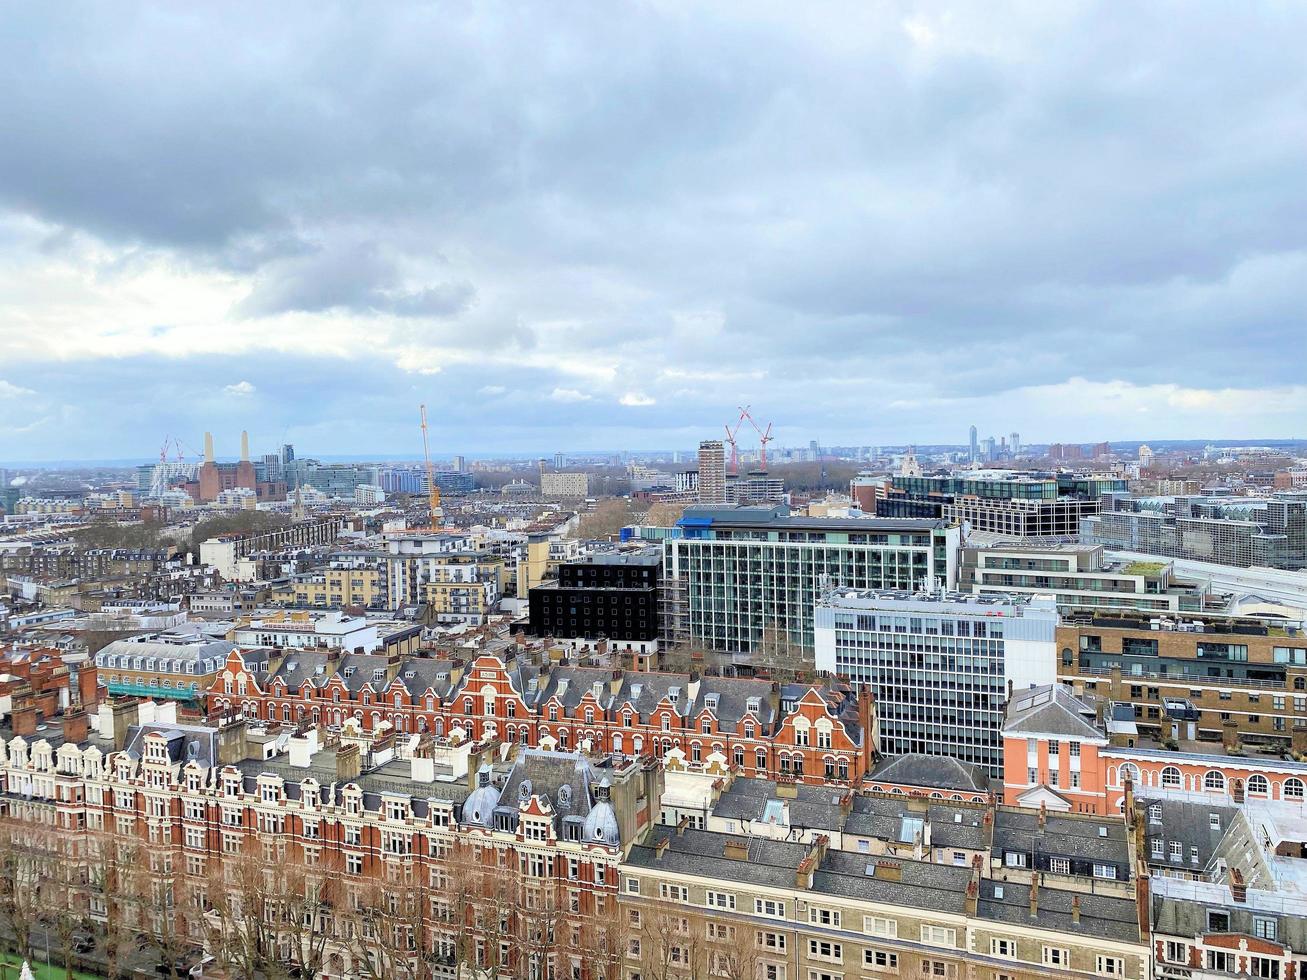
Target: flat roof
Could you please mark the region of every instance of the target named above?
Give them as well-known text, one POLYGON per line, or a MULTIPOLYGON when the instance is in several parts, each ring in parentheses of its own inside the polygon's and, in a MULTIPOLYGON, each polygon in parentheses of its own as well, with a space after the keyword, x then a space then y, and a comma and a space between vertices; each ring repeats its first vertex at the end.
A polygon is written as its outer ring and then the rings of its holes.
POLYGON ((745 506, 729 507, 688 507, 677 525, 699 526, 700 522, 709 522, 709 526, 762 527, 790 528, 800 530, 849 531, 874 531, 931 530, 947 528, 951 525, 946 520, 929 518, 896 518, 874 517, 852 518, 819 518, 788 515, 780 513, 782 508, 762 508, 745 506))

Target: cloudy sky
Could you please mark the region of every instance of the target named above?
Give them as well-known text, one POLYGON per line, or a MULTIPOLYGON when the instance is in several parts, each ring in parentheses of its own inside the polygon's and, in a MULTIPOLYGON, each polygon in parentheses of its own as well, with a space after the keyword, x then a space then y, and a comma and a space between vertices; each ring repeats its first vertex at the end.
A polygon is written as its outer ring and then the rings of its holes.
POLYGON ((781 443, 963 442, 968 424, 1030 440, 1307 436, 1307 98, 1302 55, 1307 8, 1299 4, 866 3, 490 2, 471 4, 30 4, 4 8, 0 51, 0 460, 150 456, 169 433, 196 449, 207 427, 230 454, 245 427, 259 452, 288 439, 310 454, 418 451, 417 403, 428 403, 438 449, 463 452, 678 447, 715 435, 743 402, 777 424, 781 443))

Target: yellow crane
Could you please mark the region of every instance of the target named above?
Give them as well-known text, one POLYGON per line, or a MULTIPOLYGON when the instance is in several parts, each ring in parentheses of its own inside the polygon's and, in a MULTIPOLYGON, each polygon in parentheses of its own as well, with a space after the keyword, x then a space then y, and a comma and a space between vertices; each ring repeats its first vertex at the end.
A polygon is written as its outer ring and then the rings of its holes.
POLYGON ((434 470, 429 453, 428 434, 428 427, 425 404, 420 405, 421 427, 423 442, 425 466, 428 483, 429 499, 429 505, 433 529, 439 528, 442 517, 441 497, 439 488, 435 480, 434 470))

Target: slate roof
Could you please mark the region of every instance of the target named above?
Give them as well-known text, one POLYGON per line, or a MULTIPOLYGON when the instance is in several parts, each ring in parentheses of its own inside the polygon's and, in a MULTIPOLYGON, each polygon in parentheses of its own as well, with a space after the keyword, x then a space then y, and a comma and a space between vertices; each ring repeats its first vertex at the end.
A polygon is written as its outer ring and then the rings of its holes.
POLYGON ((950 757, 917 753, 909 753, 884 760, 875 766, 867 778, 872 780, 926 788, 961 792, 984 793, 989 792, 989 776, 983 767, 967 763, 950 757))
POLYGON ((1187 869, 1190 873, 1200 871, 1206 867, 1238 812, 1237 807, 1217 805, 1213 803, 1179 800, 1166 797, 1152 798, 1138 797, 1138 802, 1145 815, 1144 831, 1147 841, 1144 856, 1150 865, 1187 869), (1180 860, 1170 859, 1170 841, 1178 841, 1183 845, 1180 860), (1152 844, 1154 840, 1162 840, 1162 857, 1154 857, 1152 844), (1160 807, 1161 821, 1152 820, 1153 807, 1160 807), (1190 857, 1192 847, 1198 847, 1198 860, 1193 862, 1190 857), (1219 822, 1215 829, 1210 825, 1213 814, 1219 822))
POLYGON ((286 683, 288 691, 292 693, 301 692, 303 683, 307 682, 313 687, 321 687, 330 676, 328 671, 329 659, 326 653, 313 651, 293 651, 286 654, 271 673, 269 683, 279 677, 286 683), (317 673, 319 667, 323 668, 321 673, 317 673))
POLYGON ((390 660, 385 656, 362 654, 349 654, 342 656, 336 673, 351 693, 357 692, 370 682, 374 691, 378 691, 389 685, 389 676, 387 672, 390 660))
POLYGON ((1029 912, 1030 886, 1021 882, 983 880, 977 908, 977 917, 1017 925, 1028 925, 1127 942, 1140 942, 1136 903, 1131 899, 1091 893, 1082 893, 1044 887, 1037 893, 1037 915, 1032 919, 1029 912), (1072 903, 1077 894, 1080 901, 1080 923, 1072 922, 1072 903), (1002 889, 1002 897, 996 897, 995 887, 1002 889))
POLYGON ((1128 831, 1123 820, 1116 817, 1089 818, 1051 812, 1047 813, 1044 828, 1038 828, 1039 810, 1001 807, 996 811, 993 841, 993 850, 996 857, 1006 851, 1017 851, 1054 856, 1063 856, 1111 863, 1118 866, 1118 876, 1128 876, 1130 871, 1128 831))
POLYGON ((904 817, 921 817, 930 825, 931 847, 982 850, 988 848, 988 832, 983 822, 985 810, 933 801, 924 807, 910 805, 909 798, 892 796, 859 796, 854 798, 852 811, 843 828, 845 834, 910 844, 903 836, 904 817))
POLYGON ((1008 706, 1003 731, 1004 735, 1021 736, 1027 734, 1051 735, 1073 739, 1103 739, 1103 733, 1091 722, 1095 715, 1095 708, 1076 697, 1065 685, 1051 684, 1016 692, 1008 706))
POLYGON ((134 760, 139 760, 143 755, 145 735, 160 734, 166 738, 169 760, 175 763, 185 763, 193 760, 206 768, 211 768, 217 764, 217 730, 211 727, 169 724, 150 724, 129 726, 123 751, 134 760))
POLYGON ((777 782, 763 779, 736 779, 712 808, 713 816, 743 821, 766 821, 770 812, 785 808, 789 817, 788 826, 794 827, 838 830, 844 821, 839 802, 849 791, 842 789, 808 784, 794 785, 796 797, 780 799, 776 794, 777 782))

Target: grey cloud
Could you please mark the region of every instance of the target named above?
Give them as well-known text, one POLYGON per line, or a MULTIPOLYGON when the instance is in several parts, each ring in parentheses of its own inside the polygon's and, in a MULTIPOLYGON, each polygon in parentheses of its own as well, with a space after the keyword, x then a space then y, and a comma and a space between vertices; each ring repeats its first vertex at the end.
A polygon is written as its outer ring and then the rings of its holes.
POLYGON ((374 242, 333 244, 310 254, 278 261, 265 267, 251 292, 235 311, 240 316, 264 316, 287 312, 313 313, 340 310, 368 313, 387 313, 403 317, 448 317, 468 309, 476 294, 470 282, 452 281, 415 289, 405 288, 399 262, 374 242))
MULTIPOLYGON (((12 94, 0 154, 0 205, 77 233, 97 236, 123 252, 160 250, 193 267, 216 269, 249 286, 235 317, 298 313, 385 319, 394 344, 550 354, 563 366, 614 362, 618 384, 645 391, 660 370, 722 368, 738 376, 670 406, 662 391, 636 418, 669 433, 761 395, 814 424, 849 404, 822 394, 837 381, 862 392, 869 409, 880 397, 984 398, 1069 379, 1257 387, 1298 382, 1298 359, 1268 353, 1300 346, 1307 230, 1300 39, 1307 12, 1294 6, 1188 9, 1148 2, 1114 10, 1047 4, 757 4, 708 8, 580 3, 517 6, 286 4, 163 9, 146 5, 17 7, 0 41, 0 83, 12 94), (687 314, 720 314, 720 330, 677 327, 687 314)), ((608 423, 620 386, 584 402, 550 406, 549 424, 608 423)), ((575 378, 538 376, 541 392, 577 386, 575 378)), ((468 373, 469 397, 502 360, 468 373)), ((504 428, 531 416, 506 404, 504 428)), ((442 384, 464 377, 446 366, 442 384)))

